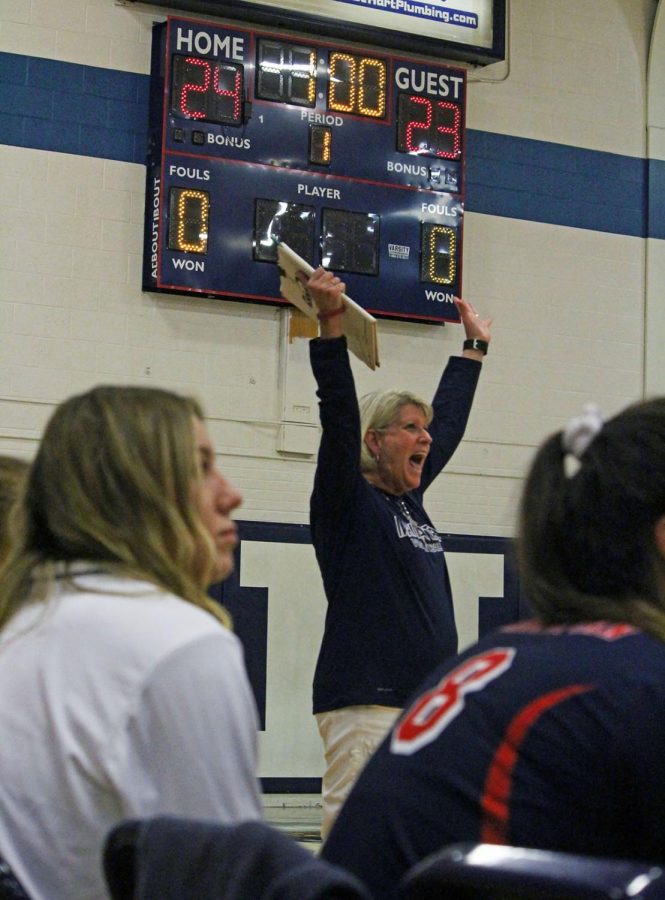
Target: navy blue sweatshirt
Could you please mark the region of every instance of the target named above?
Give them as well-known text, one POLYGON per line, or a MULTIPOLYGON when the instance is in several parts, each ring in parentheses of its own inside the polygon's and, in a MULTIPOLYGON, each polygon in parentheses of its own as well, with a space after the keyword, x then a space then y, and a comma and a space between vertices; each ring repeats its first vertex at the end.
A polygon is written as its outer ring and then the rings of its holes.
POLYGON ((315 713, 362 704, 402 707, 413 690, 436 665, 457 651, 457 639, 449 580, 441 540, 422 505, 422 495, 456 450, 465 429, 482 363, 461 356, 449 359, 433 400, 434 418, 429 428, 433 442, 424 466, 420 488, 397 498, 369 484, 360 471, 361 434, 358 405, 345 338, 331 339, 314 339, 310 344, 310 359, 318 387, 322 435, 310 511, 311 533, 328 603, 324 634, 315 673, 313 704, 315 713))

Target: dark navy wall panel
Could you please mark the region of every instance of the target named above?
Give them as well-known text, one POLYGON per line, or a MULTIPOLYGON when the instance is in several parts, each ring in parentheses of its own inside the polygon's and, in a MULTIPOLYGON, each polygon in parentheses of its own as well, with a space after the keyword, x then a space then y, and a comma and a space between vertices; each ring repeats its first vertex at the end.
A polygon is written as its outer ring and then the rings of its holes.
MULTIPOLYGON (((661 190, 657 199, 653 186, 665 187, 665 163, 533 140, 472 130, 467 131, 466 209, 474 212, 640 237, 665 237, 665 196, 661 190), (651 209, 648 202, 649 181, 651 186, 651 209)), ((149 76, 0 52, 0 143, 137 163, 146 162, 149 76)))
POLYGON ((665 239, 665 160, 649 160, 649 194, 650 200, 648 220, 648 236, 652 238, 665 239))
MULTIPOLYGON (((268 609, 270 601, 270 588, 241 585, 243 542, 261 542, 281 544, 311 544, 310 528, 306 525, 259 522, 238 522, 240 543, 237 549, 235 570, 227 580, 211 588, 211 596, 226 606, 233 616, 235 629, 243 644, 249 678, 256 698, 262 730, 266 722, 266 684, 268 641, 268 609)), ((509 538, 451 534, 441 534, 444 548, 447 553, 490 554, 501 555, 503 559, 504 584, 502 597, 479 597, 479 634, 483 635, 501 626, 532 615, 519 587, 513 559, 513 543, 509 538)), ((260 779, 265 793, 320 793, 321 785, 319 778, 268 777, 260 779)))
MULTIPOLYGON (((240 542, 236 552, 236 564, 233 574, 224 582, 213 586, 210 591, 211 596, 226 607, 233 616, 235 631, 243 642, 247 667, 257 703, 262 726, 265 727, 266 702, 267 639, 269 591, 263 587, 241 586, 243 541, 283 544, 311 544, 309 526, 282 523, 238 522, 240 542)), ((476 554, 500 554, 504 561, 504 590, 501 598, 479 597, 479 634, 484 634, 496 628, 530 615, 530 610, 520 590, 513 559, 513 543, 509 538, 496 537, 441 534, 445 552, 476 554)))

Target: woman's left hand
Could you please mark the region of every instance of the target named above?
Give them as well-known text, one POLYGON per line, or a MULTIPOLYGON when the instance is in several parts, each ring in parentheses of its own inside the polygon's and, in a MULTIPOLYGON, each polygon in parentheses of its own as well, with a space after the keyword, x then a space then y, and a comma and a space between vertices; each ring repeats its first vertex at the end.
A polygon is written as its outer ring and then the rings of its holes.
POLYGON ((469 301, 462 298, 455 298, 455 304, 460 314, 460 319, 464 327, 467 338, 475 338, 480 339, 489 343, 491 339, 491 328, 492 318, 483 318, 469 301))

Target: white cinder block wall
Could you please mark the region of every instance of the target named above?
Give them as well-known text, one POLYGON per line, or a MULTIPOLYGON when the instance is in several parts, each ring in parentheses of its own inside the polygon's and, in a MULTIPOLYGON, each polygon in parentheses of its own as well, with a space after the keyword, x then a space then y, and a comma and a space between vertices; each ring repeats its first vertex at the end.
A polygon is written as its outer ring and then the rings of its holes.
MULTIPOLYGON (((144 166, 59 152, 13 145, 0 126, 0 451, 31 457, 53 404, 99 382, 142 383, 194 394, 204 402, 224 470, 246 496, 241 518, 257 522, 306 523, 315 458, 278 452, 277 441, 285 410, 300 407, 300 421, 316 424, 315 396, 304 343, 286 344, 283 310, 231 302, 150 295, 141 291, 144 166)), ((494 317, 494 337, 464 443, 429 495, 429 509, 436 527, 452 534, 510 537, 521 476, 535 445, 592 399, 609 414, 644 394, 646 239, 605 231, 470 211, 465 215, 464 292, 480 309, 494 317)), ((646 155, 645 99, 648 44, 657 0, 510 0, 509 61, 469 72, 467 129, 644 159, 646 155)), ((163 9, 109 0, 0 0, 0 53, 148 74, 152 21, 164 17, 163 9)), ((461 350, 461 328, 380 322, 381 368, 375 373, 354 362, 359 392, 383 386, 407 386, 428 397, 448 355, 461 350)), ((315 575, 293 602, 321 595, 315 575)), ((562 177, 562 197, 570 187, 562 177)))
MULTIPOLYGON (((282 411, 280 364, 286 351, 279 332, 283 311, 242 304, 144 294, 140 289, 144 180, 143 166, 0 144, 0 329, 0 450, 30 456, 54 402, 101 381, 153 384, 194 393, 204 402, 225 468, 245 493, 244 519, 306 523, 313 460, 280 455, 275 448, 282 411)), ((495 316, 494 341, 464 444, 430 495, 429 508, 440 530, 473 534, 511 535, 518 480, 535 443, 593 398, 609 413, 642 394, 645 246, 643 239, 468 212, 465 219, 464 290, 479 308, 495 316)), ((510 3, 510 60, 471 73, 467 107, 467 128, 641 157, 645 155, 645 85, 648 42, 656 0, 592 0, 561 2, 514 0, 510 3)), ((164 10, 105 0, 3 0, 0 4, 0 51, 148 74, 151 24, 164 10)), ((461 346, 460 328, 380 323, 383 365, 377 374, 356 368, 360 391, 394 383, 430 394, 443 360, 461 346)), ((304 354, 296 353, 294 363, 303 380, 312 385, 304 354)))

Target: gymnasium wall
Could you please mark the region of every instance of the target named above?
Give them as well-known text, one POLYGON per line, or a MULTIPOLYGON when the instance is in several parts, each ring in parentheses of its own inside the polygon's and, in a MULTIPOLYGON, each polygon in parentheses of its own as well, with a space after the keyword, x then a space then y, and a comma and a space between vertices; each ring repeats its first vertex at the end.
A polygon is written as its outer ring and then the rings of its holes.
MULTIPOLYGON (((318 778, 323 763, 310 712, 310 684, 326 607, 306 525, 315 454, 281 450, 280 426, 293 421, 293 409, 317 446, 317 411, 305 340, 288 343, 287 310, 230 302, 142 293, 141 272, 148 82, 152 22, 165 17, 157 7, 111 0, 0 0, 0 452, 31 457, 54 403, 100 382, 154 385, 196 395, 203 402, 224 472, 244 493, 238 574, 220 593, 237 615, 264 721, 261 774, 279 788, 318 778)), ((662 253, 662 224, 649 201, 649 182, 663 170, 649 161, 647 145, 647 60, 657 0, 509 0, 508 61, 468 71, 464 293, 482 312, 494 316, 493 338, 464 442, 428 495, 429 514, 445 537, 463 645, 503 615, 517 615, 521 604, 508 553, 521 479, 536 444, 592 400, 608 415, 661 385, 657 335, 647 333, 647 272, 656 291, 659 274, 647 265, 662 253)), ((353 360, 359 392, 397 385, 430 396, 446 358, 462 349, 460 327, 380 321, 381 366, 375 373, 353 360)))

